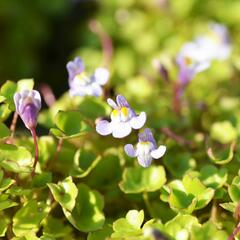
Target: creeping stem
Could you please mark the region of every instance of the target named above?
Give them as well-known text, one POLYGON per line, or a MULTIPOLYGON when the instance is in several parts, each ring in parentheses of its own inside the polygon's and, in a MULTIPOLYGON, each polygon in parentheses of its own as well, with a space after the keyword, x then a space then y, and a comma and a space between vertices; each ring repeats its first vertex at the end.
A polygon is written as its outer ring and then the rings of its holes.
POLYGON ((35 175, 35 171, 36 165, 38 161, 39 156, 39 152, 37 138, 36 132, 35 128, 31 128, 33 129, 30 129, 34 142, 35 148, 35 158, 33 166, 32 175, 33 176, 35 175))
POLYGON ((7 139, 6 143, 9 144, 11 144, 14 136, 17 122, 18 118, 18 114, 17 111, 15 111, 13 117, 10 128, 11 134, 11 136, 7 139))
POLYGON ((237 235, 240 231, 240 223, 238 223, 236 227, 233 231, 233 233, 229 236, 228 240, 234 240, 237 235))

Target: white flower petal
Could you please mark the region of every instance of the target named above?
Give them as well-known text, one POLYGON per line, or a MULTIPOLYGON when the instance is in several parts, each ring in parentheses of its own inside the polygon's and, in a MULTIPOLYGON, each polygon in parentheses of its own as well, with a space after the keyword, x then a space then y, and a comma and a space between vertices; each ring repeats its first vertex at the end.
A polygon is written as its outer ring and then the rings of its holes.
POLYGON ((108 135, 112 133, 112 124, 109 122, 105 120, 103 120, 99 121, 96 125, 96 130, 99 134, 104 136, 108 135))
POLYGON ((159 148, 158 148, 155 150, 151 151, 151 156, 155 159, 159 159, 160 158, 165 154, 166 150, 166 146, 162 145, 160 145, 159 148))
POLYGON ((131 126, 129 122, 120 122, 116 123, 113 123, 112 125, 113 131, 112 133, 113 137, 118 138, 123 138, 130 134, 131 132, 131 126))
POLYGON ((105 85, 107 82, 109 78, 109 72, 106 68, 100 67, 96 69, 94 73, 94 78, 97 83, 101 85, 105 85))
POLYGON ((141 112, 138 116, 133 117, 130 121, 131 127, 134 129, 139 129, 143 127, 146 121, 146 114, 145 112, 141 112))
POLYGON ((117 108, 117 104, 110 98, 108 98, 107 101, 108 105, 115 109, 117 108))

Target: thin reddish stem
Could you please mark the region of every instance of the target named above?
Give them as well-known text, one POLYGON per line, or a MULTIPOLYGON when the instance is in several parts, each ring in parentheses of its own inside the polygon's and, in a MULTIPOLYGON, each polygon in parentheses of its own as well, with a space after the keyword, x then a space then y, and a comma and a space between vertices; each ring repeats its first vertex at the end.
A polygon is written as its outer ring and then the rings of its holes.
POLYGON ((180 94, 181 89, 181 85, 177 83, 175 85, 174 83, 173 90, 173 108, 174 112, 178 115, 180 115, 181 111, 181 94, 180 96, 181 92, 180 94))
POLYGON ((33 166, 32 175, 31 173, 32 177, 35 175, 35 171, 36 167, 39 157, 39 151, 37 137, 36 133, 35 128, 31 128, 33 129, 30 129, 34 142, 35 148, 35 158, 33 166))
POLYGON ((113 47, 112 40, 108 34, 104 30, 102 26, 99 21, 93 20, 89 23, 90 30, 96 34, 99 38, 101 42, 102 48, 103 50, 104 60, 107 66, 108 64, 109 66, 113 53, 113 47))
POLYGON ((58 158, 63 144, 63 138, 60 138, 58 142, 57 148, 55 154, 54 158, 54 162, 57 161, 58 158))
POLYGON ((238 223, 236 227, 233 231, 233 233, 229 236, 228 240, 234 240, 234 239, 240 231, 240 223, 238 223))
POLYGON ((17 122, 18 118, 18 114, 15 110, 13 117, 12 122, 10 127, 11 135, 6 142, 7 144, 11 144, 12 142, 12 140, 14 136, 17 122))

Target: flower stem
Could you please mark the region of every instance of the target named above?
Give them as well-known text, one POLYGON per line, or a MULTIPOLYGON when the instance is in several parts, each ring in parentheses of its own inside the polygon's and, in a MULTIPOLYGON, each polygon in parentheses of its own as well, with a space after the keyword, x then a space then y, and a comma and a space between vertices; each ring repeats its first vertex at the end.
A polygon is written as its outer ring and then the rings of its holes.
POLYGON ((6 142, 7 144, 11 144, 12 140, 14 136, 15 131, 18 118, 18 114, 15 110, 13 117, 12 122, 10 127, 11 135, 6 142))
POLYGON ((31 128, 33 129, 30 129, 34 142, 35 148, 35 158, 33 166, 32 175, 31 173, 32 177, 35 175, 35 171, 39 156, 39 152, 37 138, 36 132, 35 128, 31 128))
POLYGON ((149 201, 148 193, 146 192, 144 192, 143 195, 143 199, 145 203, 147 209, 151 217, 154 217, 153 211, 152 210, 151 205, 149 201))
POLYGON ((238 223, 236 227, 233 231, 233 233, 229 236, 228 240, 234 240, 235 236, 237 236, 237 235, 240 231, 240 223, 238 223))
POLYGON ((108 64, 109 66, 113 53, 113 46, 111 37, 105 32, 100 22, 96 20, 91 20, 89 24, 90 30, 96 34, 99 38, 101 42, 102 48, 103 50, 104 60, 107 66, 108 64))
POLYGON ((63 144, 64 139, 62 138, 60 138, 58 142, 57 147, 54 158, 54 162, 57 161, 59 155, 63 144))

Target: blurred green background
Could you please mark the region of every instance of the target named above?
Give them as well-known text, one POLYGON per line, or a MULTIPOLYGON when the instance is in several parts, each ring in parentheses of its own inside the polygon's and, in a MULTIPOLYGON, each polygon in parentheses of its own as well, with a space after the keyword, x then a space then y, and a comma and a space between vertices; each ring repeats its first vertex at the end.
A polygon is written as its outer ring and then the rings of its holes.
MULTIPOLYGON (((174 56, 185 41, 190 41, 194 37, 205 30, 209 21, 216 21, 224 24, 229 28, 234 44, 234 53, 238 53, 240 14, 240 0, 104 0, 100 1, 88 0, 9 0, 0 0, 0 81, 1 85, 6 79, 15 80, 23 78, 34 78, 37 83, 48 83, 53 89, 57 96, 68 89, 67 74, 65 67, 66 63, 76 55, 80 55, 91 69, 98 65, 105 64, 99 34, 94 33, 89 27, 89 20, 96 19, 101 25, 101 31, 111 38, 113 46, 113 54, 109 66, 112 72, 111 85, 114 86, 118 83, 123 83, 129 78, 140 74, 147 76, 154 73, 152 65, 152 60, 157 57, 174 56)), ((236 56, 236 66, 240 65, 236 56)))

